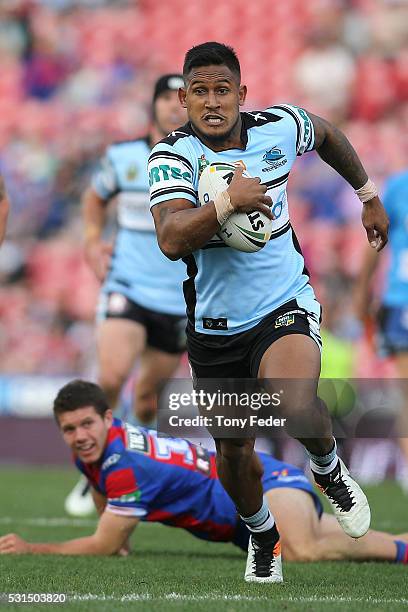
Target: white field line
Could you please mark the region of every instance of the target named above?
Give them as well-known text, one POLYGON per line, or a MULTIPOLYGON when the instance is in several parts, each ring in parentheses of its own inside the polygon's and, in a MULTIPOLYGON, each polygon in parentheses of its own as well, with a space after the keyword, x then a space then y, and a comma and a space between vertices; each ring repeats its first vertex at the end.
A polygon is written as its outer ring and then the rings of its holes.
POLYGON ((2 517, 0 515, 0 526, 13 524, 20 525, 25 525, 39 527, 94 527, 96 523, 97 519, 76 518, 60 517, 38 517, 23 519, 6 516, 2 517))
MULTIPOLYGON (((118 602, 122 603, 137 602, 158 602, 163 601, 170 602, 174 601, 191 602, 199 602, 203 601, 214 602, 257 602, 272 601, 275 603, 342 603, 346 604, 355 603, 364 603, 386 605, 393 604, 408 605, 408 599, 402 598, 391 598, 327 596, 321 596, 299 597, 290 595, 272 599, 267 596, 233 595, 226 595, 214 593, 205 595, 189 595, 174 592, 160 596, 156 596, 148 593, 133 593, 122 595, 91 594, 66 594, 66 602, 118 602)), ((7 593, 0 593, 0 603, 2 598, 7 597, 7 593)), ((279 589, 284 587, 275 585, 273 589, 279 589)))
MULTIPOLYGON (((160 596, 155 596, 148 593, 143 594, 133 593, 121 596, 117 595, 93 594, 89 593, 80 595, 67 595, 67 601, 90 602, 90 601, 101 602, 129 602, 148 601, 152 602, 165 601, 180 601, 187 602, 210 601, 246 601, 251 602, 272 601, 269 597, 258 596, 236 595, 209 594, 207 595, 187 595, 173 592, 168 594, 160 596)), ((335 597, 337 596, 323 597, 315 596, 307 597, 285 596, 287 597, 273 598, 273 602, 314 603, 366 603, 387 605, 388 604, 408 604, 408 599, 402 598, 378 598, 370 597, 366 598, 360 597, 335 597)), ((274 588, 283 588, 276 585, 274 588)))
MULTIPOLYGON (((25 525, 39 527, 94 527, 97 521, 97 517, 93 518, 80 518, 58 517, 44 517, 22 518, 6 516, 0 516, 0 525, 10 525, 8 524, 25 525)), ((376 523, 375 529, 380 530, 385 530, 390 529, 394 532, 398 532, 400 533, 408 531, 408 523, 394 523, 390 521, 381 521, 376 523)), ((143 526, 143 521, 140 525, 143 526)))

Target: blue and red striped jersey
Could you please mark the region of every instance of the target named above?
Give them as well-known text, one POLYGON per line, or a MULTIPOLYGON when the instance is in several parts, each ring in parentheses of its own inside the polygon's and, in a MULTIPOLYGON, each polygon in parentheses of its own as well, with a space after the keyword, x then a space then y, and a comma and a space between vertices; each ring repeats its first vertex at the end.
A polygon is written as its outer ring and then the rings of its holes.
MULTIPOLYGON (((201 538, 214 541, 232 541, 238 524, 238 517, 234 504, 221 485, 216 473, 215 454, 184 439, 163 437, 153 430, 133 426, 114 418, 102 457, 97 464, 85 464, 77 458, 75 462, 80 471, 84 473, 93 487, 107 498, 107 510, 121 515, 138 517, 145 521, 158 521, 171 526, 184 528, 201 538)), ((260 454, 260 458, 264 466, 264 490, 285 486, 300 488, 312 492, 311 486, 304 474, 293 466, 281 462, 268 455, 260 454)))

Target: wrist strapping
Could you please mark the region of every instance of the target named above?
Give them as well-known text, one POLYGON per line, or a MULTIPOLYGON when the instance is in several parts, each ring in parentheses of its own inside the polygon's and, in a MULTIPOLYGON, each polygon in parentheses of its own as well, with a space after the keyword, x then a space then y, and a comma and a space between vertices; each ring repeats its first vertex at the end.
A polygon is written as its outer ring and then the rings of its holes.
POLYGON ((360 188, 354 191, 359 198, 362 203, 364 203, 379 195, 378 194, 378 191, 375 185, 369 178, 366 183, 360 188))
POLYGON ((228 218, 234 211, 234 209, 231 203, 230 197, 226 189, 215 197, 214 201, 214 205, 216 210, 217 219, 221 227, 228 218))

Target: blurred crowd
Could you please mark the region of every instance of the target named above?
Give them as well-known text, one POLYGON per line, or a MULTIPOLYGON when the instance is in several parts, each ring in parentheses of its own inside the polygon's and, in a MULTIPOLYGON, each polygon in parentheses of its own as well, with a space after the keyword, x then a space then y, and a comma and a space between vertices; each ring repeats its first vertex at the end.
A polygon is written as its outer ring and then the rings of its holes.
MULTIPOLYGON (((408 2, 401 0, 290 0, 286 2, 221 0, 210 9, 200 0, 160 2, 156 0, 1 0, 0 13, 0 171, 5 178, 12 206, 7 239, 0 252, 0 369, 1 373, 86 374, 93 364, 93 319, 98 285, 83 261, 81 249, 80 197, 105 146, 111 141, 143 135, 150 118, 151 85, 161 72, 180 70, 185 51, 194 44, 213 39, 233 45, 241 58, 243 77, 249 88, 248 108, 260 108, 280 102, 292 102, 333 121, 347 134, 363 160, 370 177, 381 186, 389 175, 408 167, 408 2)), ((360 222, 361 205, 350 188, 312 153, 299 160, 289 187, 292 217, 319 297, 325 307, 325 327, 342 342, 355 343, 360 336, 351 308, 351 289, 366 240, 360 222)), ((375 357, 360 341, 359 348, 367 358, 351 368, 354 375, 369 375, 375 357)))

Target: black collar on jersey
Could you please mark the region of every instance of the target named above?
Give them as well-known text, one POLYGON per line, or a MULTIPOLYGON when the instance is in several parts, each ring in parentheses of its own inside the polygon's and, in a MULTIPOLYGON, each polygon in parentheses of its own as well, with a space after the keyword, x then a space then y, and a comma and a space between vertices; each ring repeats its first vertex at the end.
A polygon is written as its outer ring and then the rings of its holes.
MULTIPOLYGON (((244 149, 246 149, 248 142, 248 129, 255 127, 259 127, 267 123, 280 121, 283 118, 270 112, 262 111, 252 111, 250 112, 240 112, 241 122, 241 128, 240 139, 244 149)), ((186 124, 186 126, 192 135, 198 137, 193 130, 190 122, 186 124)))
POLYGON ((241 141, 245 148, 246 148, 248 141, 248 130, 251 128, 263 126, 267 123, 275 122, 279 121, 283 118, 268 111, 252 111, 248 112, 240 112, 242 122, 241 133, 241 141))

